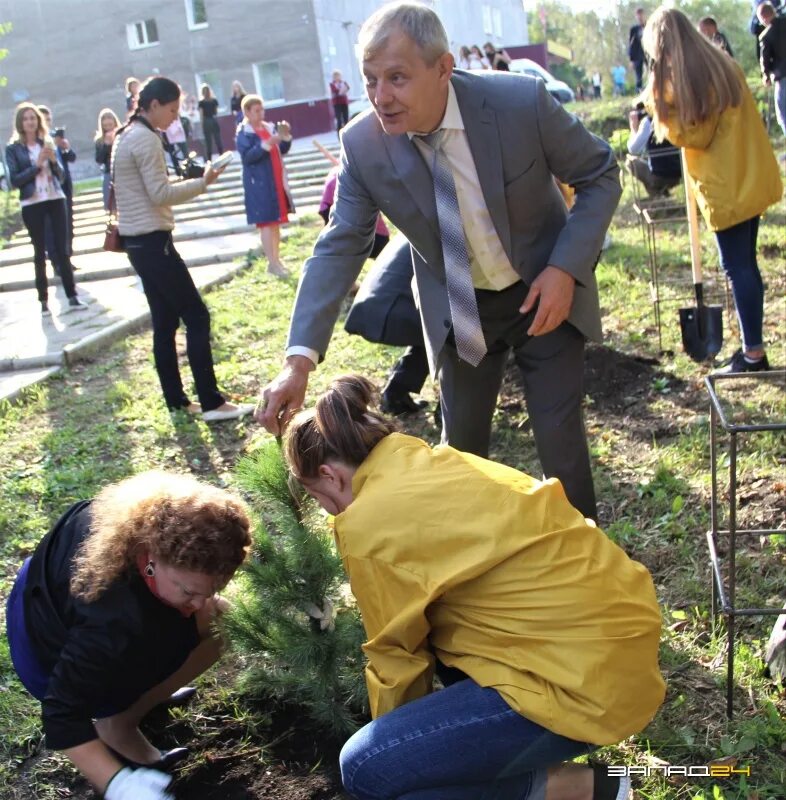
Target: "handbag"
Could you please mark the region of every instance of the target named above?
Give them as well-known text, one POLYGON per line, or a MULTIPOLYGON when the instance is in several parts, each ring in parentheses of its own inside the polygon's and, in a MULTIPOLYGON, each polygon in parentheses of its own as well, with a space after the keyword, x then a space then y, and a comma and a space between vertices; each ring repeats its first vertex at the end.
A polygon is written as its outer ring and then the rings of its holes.
POLYGON ((114 159, 112 159, 112 179, 110 183, 109 202, 108 216, 106 226, 103 247, 103 251, 114 252, 124 252, 124 247, 121 236, 119 232, 117 217, 117 209, 114 184, 114 159))
POLYGON ((192 152, 185 158, 179 161, 180 173, 183 178, 186 179, 200 178, 204 176, 205 168, 203 164, 199 163, 196 159, 196 153, 192 152))

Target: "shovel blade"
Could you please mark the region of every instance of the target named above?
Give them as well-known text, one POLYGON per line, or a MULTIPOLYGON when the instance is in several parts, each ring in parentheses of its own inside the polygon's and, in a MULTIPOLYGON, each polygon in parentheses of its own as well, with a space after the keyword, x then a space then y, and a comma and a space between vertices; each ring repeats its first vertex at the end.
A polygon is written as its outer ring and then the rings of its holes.
POLYGON ((689 357, 698 362, 707 360, 715 356, 720 351, 723 341, 722 318, 723 310, 720 305, 701 306, 679 309, 679 315, 683 346, 689 357))

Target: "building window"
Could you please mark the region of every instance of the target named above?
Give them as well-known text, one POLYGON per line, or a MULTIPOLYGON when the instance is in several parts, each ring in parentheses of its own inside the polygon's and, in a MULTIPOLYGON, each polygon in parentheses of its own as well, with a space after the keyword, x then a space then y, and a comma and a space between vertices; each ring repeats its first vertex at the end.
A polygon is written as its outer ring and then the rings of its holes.
POLYGON ((188 26, 189 30, 195 30, 204 28, 208 26, 205 0, 185 0, 186 13, 188 26))
POLYGON ((502 13, 500 9, 496 8, 493 11, 493 30, 494 36, 498 39, 502 39, 502 13))
POLYGON ((484 33, 488 36, 491 36, 493 33, 492 16, 492 10, 491 6, 483 4, 482 8, 483 26, 484 33))
POLYGON ((215 98, 218 99, 219 109, 224 110, 226 106, 224 94, 220 79, 220 74, 218 70, 209 70, 195 74, 197 91, 196 93, 197 103, 203 99, 201 90, 202 84, 207 84, 211 89, 215 98))
POLYGON ((284 92, 284 88, 278 61, 261 62, 253 64, 253 70, 257 92, 263 97, 266 106, 273 106, 285 103, 284 92))
POLYGON ((130 49, 139 49, 159 44, 157 27, 155 19, 149 19, 141 21, 127 24, 127 34, 128 44, 130 49))

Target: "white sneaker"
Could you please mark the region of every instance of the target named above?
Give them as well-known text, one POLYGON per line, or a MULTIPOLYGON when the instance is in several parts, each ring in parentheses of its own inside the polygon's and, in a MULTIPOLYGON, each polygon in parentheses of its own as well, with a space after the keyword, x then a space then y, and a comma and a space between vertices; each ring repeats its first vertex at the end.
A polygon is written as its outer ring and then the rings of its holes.
POLYGON ((88 304, 86 303, 78 297, 76 296, 69 298, 68 307, 64 310, 69 311, 86 311, 88 308, 88 304))
POLYGON ((205 422, 213 422, 237 419, 247 415, 253 412, 255 408, 255 404, 239 404, 227 409, 216 409, 202 412, 202 417, 205 422))

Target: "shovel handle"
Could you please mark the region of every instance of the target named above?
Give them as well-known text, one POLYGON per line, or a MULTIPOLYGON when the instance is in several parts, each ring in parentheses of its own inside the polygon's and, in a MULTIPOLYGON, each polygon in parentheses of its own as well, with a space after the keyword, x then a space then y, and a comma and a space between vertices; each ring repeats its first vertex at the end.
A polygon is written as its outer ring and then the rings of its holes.
POLYGON ((696 200, 688 174, 686 157, 684 147, 681 152, 682 170, 685 190, 686 204, 689 232, 692 274, 694 286, 702 285, 702 271, 697 209, 696 200))
POLYGON ((331 164, 335 166, 339 164, 339 160, 316 139, 312 139, 312 143, 322 154, 331 164))

